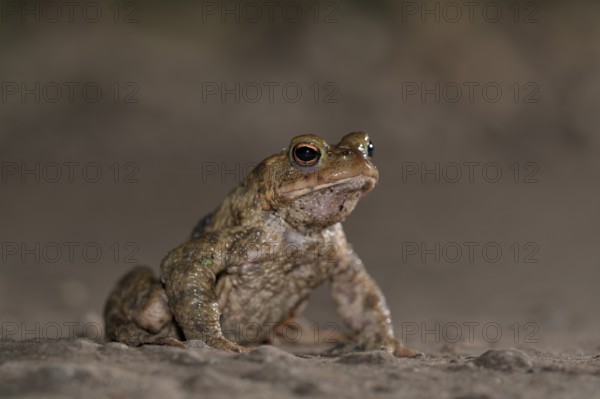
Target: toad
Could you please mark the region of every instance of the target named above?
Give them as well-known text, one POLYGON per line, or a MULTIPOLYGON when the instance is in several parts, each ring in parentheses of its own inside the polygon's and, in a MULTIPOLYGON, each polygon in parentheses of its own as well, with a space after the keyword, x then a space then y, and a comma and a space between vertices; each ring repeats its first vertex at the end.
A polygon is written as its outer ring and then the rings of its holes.
POLYGON ((350 341, 342 345, 341 353, 346 350, 383 350, 401 357, 415 356, 416 352, 403 346, 394 336, 389 310, 383 295, 346 239, 341 223, 354 209, 361 198, 375 187, 379 173, 372 161, 374 146, 368 135, 362 131, 345 135, 337 145, 330 145, 319 136, 307 134, 294 137, 287 148, 261 162, 224 200, 216 210, 200 220, 189 239, 166 255, 161 264, 161 275, 158 279, 148 266, 138 266, 122 278, 110 295, 105 308, 106 333, 109 339, 130 345, 159 344, 181 345, 181 340, 200 340, 211 347, 238 352, 248 350, 251 344, 272 341, 273 333, 299 316, 313 290, 326 281, 330 282, 331 294, 341 318, 350 332, 350 341), (248 327, 252 327, 253 334, 242 334, 248 327))

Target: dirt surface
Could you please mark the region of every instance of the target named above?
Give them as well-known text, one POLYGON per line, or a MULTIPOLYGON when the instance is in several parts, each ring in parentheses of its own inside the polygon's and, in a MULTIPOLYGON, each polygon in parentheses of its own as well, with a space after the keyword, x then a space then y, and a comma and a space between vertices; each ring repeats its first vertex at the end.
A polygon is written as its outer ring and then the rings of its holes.
POLYGON ((230 354, 206 348, 183 349, 150 346, 131 348, 119 343, 98 344, 84 339, 69 342, 4 344, 0 346, 0 394, 3 398, 22 397, 47 397, 125 398, 129 397, 162 398, 225 397, 238 398, 336 397, 343 398, 383 397, 475 399, 512 398, 595 398, 600 390, 600 356, 591 354, 561 355, 530 349, 497 349, 473 356, 465 353, 443 354, 427 354, 417 359, 399 359, 380 351, 349 354, 338 358, 325 358, 312 355, 295 355, 273 346, 262 346, 248 353, 230 354))

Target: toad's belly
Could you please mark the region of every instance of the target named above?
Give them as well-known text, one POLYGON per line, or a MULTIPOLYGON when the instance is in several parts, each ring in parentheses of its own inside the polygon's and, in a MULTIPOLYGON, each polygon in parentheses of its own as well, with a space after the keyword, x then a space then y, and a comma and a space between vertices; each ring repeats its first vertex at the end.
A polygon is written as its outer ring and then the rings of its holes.
POLYGON ((272 329, 277 325, 293 317, 306 301, 311 291, 323 282, 328 274, 313 265, 296 267, 284 273, 285 268, 268 272, 259 266, 249 265, 239 273, 225 274, 219 277, 217 285, 217 292, 221 314, 221 325, 223 332, 228 339, 239 343, 260 342, 268 340, 272 335, 272 329))

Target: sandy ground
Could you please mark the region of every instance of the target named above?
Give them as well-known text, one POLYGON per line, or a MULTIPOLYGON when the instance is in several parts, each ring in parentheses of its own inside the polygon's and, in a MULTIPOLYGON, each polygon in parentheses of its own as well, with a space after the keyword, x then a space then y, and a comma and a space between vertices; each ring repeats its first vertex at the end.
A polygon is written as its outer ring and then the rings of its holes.
POLYGON ((197 397, 236 398, 336 397, 349 398, 379 397, 477 399, 510 398, 600 398, 600 355, 589 354, 565 355, 530 349, 494 349, 474 356, 459 352, 450 354, 432 353, 417 359, 399 359, 380 351, 354 353, 336 358, 327 358, 306 354, 295 355, 273 346, 262 346, 244 354, 231 354, 204 348, 179 349, 168 347, 145 346, 141 348, 132 348, 119 343, 100 344, 84 339, 43 344, 25 343, 0 345, 0 394, 3 398, 24 397, 59 398, 63 397, 112 398, 142 397, 147 398, 193 398, 197 397))

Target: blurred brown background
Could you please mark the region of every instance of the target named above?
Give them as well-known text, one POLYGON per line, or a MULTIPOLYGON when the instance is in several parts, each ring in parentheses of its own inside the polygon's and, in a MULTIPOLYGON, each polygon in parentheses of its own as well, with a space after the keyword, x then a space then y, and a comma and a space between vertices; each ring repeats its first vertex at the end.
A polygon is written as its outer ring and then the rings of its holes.
MULTIPOLYGON (((535 345, 598 346, 598 213, 600 48, 599 3, 590 2, 479 2, 470 10, 464 3, 382 1, 286 2, 273 8, 262 2, 90 2, 76 3, 71 16, 63 3, 3 2, 0 26, 0 110, 1 210, 0 317, 3 339, 17 322, 17 338, 48 323, 91 322, 99 320, 106 297, 116 280, 137 261, 157 267, 166 252, 186 239, 197 220, 215 207, 241 178, 246 167, 281 149, 298 133, 313 132, 334 143, 349 131, 370 131, 376 147, 375 162, 381 171, 381 182, 345 223, 347 235, 386 295, 399 336, 406 322, 434 328, 435 323, 499 323, 506 339, 513 340, 513 323, 536 323, 535 345), (496 263, 481 253, 486 243, 503 251, 496 263), (414 243, 438 250, 440 261, 425 252, 407 253, 414 243), (439 164, 440 178, 419 172, 439 164), (472 262, 466 253, 471 242, 477 243, 472 262), (462 257, 453 263, 455 246, 462 248, 462 257), (470 162, 476 162, 472 181, 468 175, 470 162), (463 175, 452 183, 458 164, 463 175), (502 174, 498 182, 490 182, 499 168, 502 174), (234 93, 223 94, 221 84, 234 93)), ((336 319, 325 288, 316 293, 308 310, 308 317, 323 322, 336 319)), ((444 342, 417 334, 406 338, 416 347, 426 350, 444 342)))

